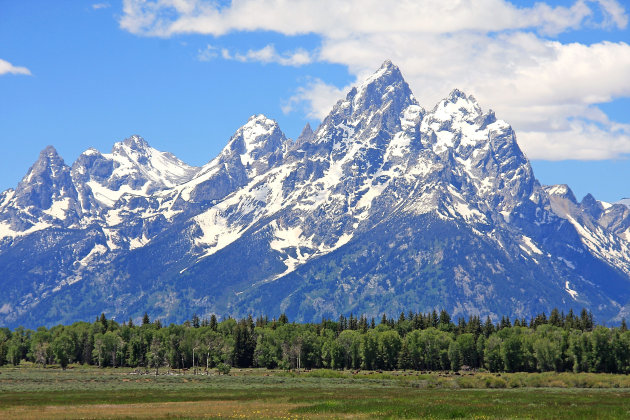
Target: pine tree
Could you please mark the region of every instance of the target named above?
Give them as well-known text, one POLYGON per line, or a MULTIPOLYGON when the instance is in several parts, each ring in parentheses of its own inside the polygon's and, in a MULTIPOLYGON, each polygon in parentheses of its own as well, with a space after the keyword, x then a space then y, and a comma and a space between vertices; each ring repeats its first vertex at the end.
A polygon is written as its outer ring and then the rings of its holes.
POLYGON ((337 326, 337 332, 338 334, 347 329, 347 323, 346 318, 342 315, 340 315, 339 320, 337 326))
POLYGON ((562 320, 560 316, 559 310, 555 307, 551 312, 549 319, 549 324, 550 324, 557 327, 561 327, 562 325, 562 320))
POLYGON ((576 318, 574 314, 573 309, 570 309, 565 319, 564 326, 567 329, 572 329, 576 328, 576 318))
POLYGON ((467 328, 467 325, 465 320, 463 317, 459 317, 458 320, 457 332, 458 334, 462 334, 466 332, 467 328))
POLYGON ((358 330, 362 332, 362 333, 366 333, 368 328, 368 324, 367 319, 365 315, 361 315, 358 325, 358 330))
POLYGON ((195 328, 199 328, 200 326, 200 320, 197 314, 195 313, 194 312, 192 319, 192 326, 195 328))
POLYGON ((354 315, 351 312, 349 320, 349 329, 352 330, 357 330, 358 328, 358 323, 356 318, 352 316, 354 315))
POLYGON ((439 324, 439 318, 436 310, 434 309, 431 314, 430 316, 430 320, 431 326, 437 328, 439 324))
POLYGON ((580 325, 580 329, 583 331, 592 331, 593 329, 593 318, 592 313, 588 312, 585 307, 583 308, 580 314, 580 319, 579 321, 580 325))
POLYGON ((439 320, 439 324, 441 324, 445 326, 447 326, 450 324, 451 320, 451 318, 447 311, 443 309, 443 310, 440 311, 439 320))
POLYGON ((483 333, 486 338, 488 338, 495 330, 494 326, 489 316, 487 316, 486 320, 483 327, 483 333))
POLYGON ((398 323, 404 322, 406 319, 404 311, 401 311, 401 313, 398 320, 398 323))
POLYGON ((217 319, 215 314, 212 314, 210 320, 210 328, 212 331, 216 331, 217 329, 217 319))
POLYGON ((142 325, 146 325, 150 324, 150 319, 147 312, 145 312, 142 319, 142 325))
POLYGON ((103 331, 107 331, 108 327, 108 322, 106 318, 104 313, 103 312, 100 316, 99 321, 102 325, 103 327, 103 331))
POLYGON ((247 325, 251 333, 252 331, 253 333, 255 326, 252 315, 250 313, 247 318, 247 325))

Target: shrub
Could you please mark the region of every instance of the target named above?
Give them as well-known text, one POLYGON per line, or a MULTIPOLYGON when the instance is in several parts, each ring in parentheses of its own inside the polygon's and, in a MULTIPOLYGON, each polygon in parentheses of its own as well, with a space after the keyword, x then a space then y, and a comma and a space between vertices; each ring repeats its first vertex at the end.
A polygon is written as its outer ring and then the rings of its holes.
POLYGON ((228 375, 229 375, 231 368, 231 366, 227 364, 223 363, 221 363, 217 365, 217 370, 219 374, 228 375))

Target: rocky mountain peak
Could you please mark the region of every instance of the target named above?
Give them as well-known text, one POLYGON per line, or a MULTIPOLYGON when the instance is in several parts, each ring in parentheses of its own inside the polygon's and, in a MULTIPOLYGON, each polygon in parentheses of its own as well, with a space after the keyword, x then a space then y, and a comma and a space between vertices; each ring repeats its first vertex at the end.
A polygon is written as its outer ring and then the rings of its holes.
POLYGON ((323 147, 324 151, 332 149, 337 157, 345 154, 348 143, 343 139, 352 138, 352 142, 358 142, 368 147, 384 148, 395 134, 404 130, 403 126, 414 125, 424 116, 424 110, 420 107, 398 68, 387 60, 379 69, 362 83, 350 90, 344 99, 339 100, 317 130, 317 138, 315 143, 323 147), (410 108, 414 108, 412 113, 406 113, 410 108), (412 121, 408 120, 413 113, 412 121))
POLYGON ((555 196, 568 199, 573 203, 577 205, 577 201, 572 191, 568 185, 564 184, 556 184, 558 185, 546 186, 544 187, 545 191, 551 196, 555 196))
POLYGON ((141 136, 137 135, 133 135, 128 138, 126 138, 123 142, 123 144, 131 148, 131 149, 138 150, 145 149, 149 147, 149 144, 141 136))
POLYGON ((51 145, 49 145, 43 149, 40 153, 40 159, 45 157, 49 159, 61 159, 56 149, 51 145))
POLYGON ((483 116, 483 112, 480 106, 474 96, 466 94, 458 89, 454 89, 448 96, 448 97, 438 103, 432 111, 431 116, 434 119, 440 121, 465 121, 471 123, 476 122, 479 118, 483 116))
POLYGON ((37 160, 29 170, 27 174, 20 184, 24 187, 24 184, 32 183, 34 181, 40 181, 44 179, 51 181, 63 176, 69 169, 65 164, 64 160, 60 157, 56 150, 53 146, 48 146, 41 151, 37 160))
POLYGON ((391 61, 387 60, 383 64, 375 73, 368 77, 365 81, 349 92, 347 99, 351 102, 352 108, 355 114, 370 111, 387 106, 391 101, 394 109, 400 112, 405 106, 416 102, 411 91, 400 70, 391 61))
POLYGON ((54 201, 67 197, 75 198, 76 192, 71 179, 69 168, 53 146, 48 146, 40 152, 38 159, 29 170, 26 175, 17 186, 14 197, 15 206, 19 208, 26 208, 32 206, 38 209, 49 209, 54 201))
POLYGON ((311 141, 314 137, 314 133, 309 123, 307 122, 302 131, 300 135, 296 140, 296 144, 301 144, 305 142, 311 141))
POLYGON ((592 217, 596 219, 600 217, 604 210, 604 208, 601 202, 595 199, 589 192, 582 200, 580 204, 583 210, 589 213, 592 217))
POLYGON ((140 159, 149 155, 153 149, 150 146, 146 140, 137 135, 133 135, 120 142, 115 143, 112 149, 111 154, 130 158, 134 160, 140 159))
POLYGON ((243 166, 252 168, 250 175, 255 175, 265 170, 278 161, 282 154, 286 138, 278 126, 277 122, 261 114, 251 116, 246 124, 239 128, 230 140, 223 153, 232 156, 238 155, 239 160, 243 166))

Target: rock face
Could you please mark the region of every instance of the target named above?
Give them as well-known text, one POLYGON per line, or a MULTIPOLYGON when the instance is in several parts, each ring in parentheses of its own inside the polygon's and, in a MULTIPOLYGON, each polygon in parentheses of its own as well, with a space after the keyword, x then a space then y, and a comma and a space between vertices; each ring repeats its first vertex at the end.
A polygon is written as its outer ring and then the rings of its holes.
POLYGON ((587 196, 579 204, 568 186, 540 186, 509 125, 481 107, 474 98, 456 90, 429 111, 419 105, 398 68, 387 60, 377 72, 342 98, 314 132, 308 124, 295 142, 286 138, 276 122, 258 114, 237 130, 219 155, 201 168, 190 167, 169 154, 155 150, 137 135, 115 145, 109 155, 90 148, 69 168, 51 147, 45 149, 17 188, 0 194, 0 326, 32 326, 91 319, 102 312, 118 319, 138 318, 145 312, 166 322, 187 320, 195 311, 201 317, 285 312, 293 320, 313 320, 345 314, 392 315, 408 310, 446 309, 454 315, 527 316, 556 307, 564 310, 590 308, 599 321, 616 322, 630 311, 630 211, 624 203, 611 205, 587 196))

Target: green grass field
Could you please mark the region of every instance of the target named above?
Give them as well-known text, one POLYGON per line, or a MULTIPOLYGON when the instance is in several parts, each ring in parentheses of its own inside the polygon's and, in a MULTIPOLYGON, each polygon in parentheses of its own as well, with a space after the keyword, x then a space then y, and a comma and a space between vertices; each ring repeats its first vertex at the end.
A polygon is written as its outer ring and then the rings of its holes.
POLYGON ((474 418, 616 419, 630 417, 630 377, 622 375, 590 374, 496 374, 482 373, 456 375, 452 374, 407 372, 342 372, 322 370, 298 373, 257 369, 233 369, 229 375, 194 375, 190 372, 172 375, 137 375, 130 369, 104 369, 76 367, 65 371, 55 368, 40 369, 30 366, 0 368, 0 419, 81 418, 268 418, 295 419, 344 418, 474 418))

